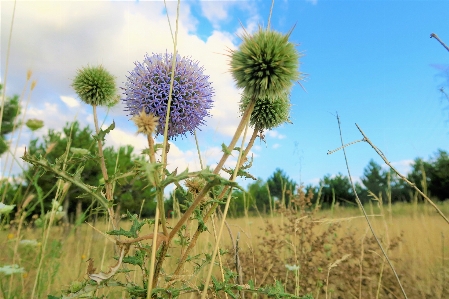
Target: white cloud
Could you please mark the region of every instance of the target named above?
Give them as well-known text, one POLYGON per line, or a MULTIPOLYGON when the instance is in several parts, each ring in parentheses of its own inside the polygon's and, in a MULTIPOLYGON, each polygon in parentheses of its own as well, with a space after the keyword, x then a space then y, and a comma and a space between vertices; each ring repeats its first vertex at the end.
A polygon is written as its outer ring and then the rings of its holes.
MULTIPOLYGON (((42 93, 49 91, 59 94, 74 93, 70 86, 77 69, 84 66, 101 64, 114 75, 118 86, 123 86, 127 74, 134 66, 134 61, 142 61, 145 54, 171 52, 173 47, 170 31, 162 2, 94 2, 90 1, 76 2, 36 2, 18 2, 14 26, 14 35, 10 61, 11 68, 10 75, 25 73, 30 67, 33 71, 33 76, 39 79, 38 87, 42 93)), ((239 40, 233 33, 216 30, 204 41, 194 34, 198 21, 192 16, 189 2, 181 4, 178 39, 178 51, 183 56, 190 56, 203 66, 215 89, 214 106, 211 112, 212 117, 206 120, 207 126, 226 136, 232 135, 238 123, 240 114, 238 110, 240 95, 228 70, 228 49, 235 49, 239 40)), ((6 46, 12 3, 2 3, 1 20, 2 25, 1 44, 6 46)), ((173 30, 175 27, 176 3, 167 2, 173 30)), ((65 96, 60 98, 68 107, 74 107, 74 101, 65 96)), ((112 110, 112 115, 125 116, 122 111, 112 110)), ((242 7, 249 7, 241 1, 237 4, 242 7)), ((258 16, 253 16, 250 20, 255 20, 258 16)))
MULTIPOLYGON (((407 160, 402 160, 394 162, 390 162, 393 167, 403 175, 406 175, 411 172, 414 162, 414 160, 406 159, 407 160)), ((389 167, 384 163, 382 166, 383 169, 388 169, 389 167)))
POLYGON ((202 1, 200 2, 202 13, 206 18, 212 24, 215 29, 219 28, 221 23, 225 22, 229 22, 232 16, 230 14, 230 10, 235 7, 238 6, 239 9, 247 11, 252 15, 251 20, 260 19, 256 11, 255 5, 254 1, 234 1, 210 0, 208 1, 202 1))
POLYGON ((61 113, 61 110, 58 104, 47 101, 43 103, 43 108, 35 107, 29 107, 26 113, 28 118, 34 118, 39 119, 44 121, 44 128, 38 131, 42 133, 47 131, 49 129, 59 129, 64 126, 68 122, 73 122, 76 118, 78 113, 71 113, 69 114, 65 113, 61 113))
POLYGON ((271 146, 273 147, 271 148, 276 149, 280 147, 280 144, 278 143, 276 143, 271 146))
MULTIPOLYGON (((102 65, 117 77, 116 82, 120 88, 126 80, 126 76, 134 66, 134 61, 142 61, 145 54, 172 52, 173 44, 162 1, 126 1, 111 2, 107 1, 18 1, 16 11, 10 61, 9 88, 20 89, 25 78, 26 71, 31 68, 39 83, 34 92, 35 96, 41 95, 39 102, 31 102, 26 117, 42 119, 46 126, 35 134, 45 134, 49 128, 58 129, 77 118, 83 127, 89 124, 92 128, 93 120, 90 107, 67 95, 73 94, 71 82, 78 68, 88 65, 102 65)), ((182 1, 179 20, 178 49, 181 56, 189 56, 204 66, 205 74, 209 76, 215 90, 214 103, 210 118, 206 119, 207 129, 203 128, 204 133, 214 133, 213 138, 223 142, 223 136, 228 137, 234 133, 240 118, 239 107, 240 91, 236 89, 228 65, 228 49, 235 49, 240 40, 231 32, 216 29, 205 41, 195 35, 199 21, 192 15, 190 6, 195 4, 182 1)), ((109 145, 132 144, 136 149, 136 153, 146 147, 145 137, 134 135, 134 128, 117 128, 108 135, 109 145)), ((199 162, 195 149, 181 150, 174 146, 173 153, 169 154, 171 167, 177 165, 191 169, 199 169, 199 162)), ((5 51, 11 20, 12 2, 3 1, 1 13, 1 61, 5 60, 5 51)), ((244 0, 237 3, 225 4, 218 2, 211 4, 222 5, 224 12, 218 9, 214 12, 216 20, 224 20, 224 15, 228 16, 229 9, 236 6, 247 11, 254 10, 253 6, 244 0)), ((221 148, 205 146, 203 154, 207 164, 216 165, 222 155, 221 148)), ((250 33, 257 28, 258 15, 254 12, 245 23, 245 27, 250 33)), ((173 30, 175 26, 176 2, 168 1, 168 10, 173 30)), ((109 116, 115 120, 126 117, 124 112, 117 108, 110 111, 109 116)), ((235 158, 231 157, 227 165, 231 167, 235 164, 235 158)), ((207 6, 206 0, 199 4, 207 6)))
POLYGON ((72 97, 66 96, 60 96, 61 101, 63 101, 67 106, 71 108, 77 107, 81 106, 80 105, 79 101, 72 97))
MULTIPOLYGON (((137 135, 133 132, 128 132, 116 127, 107 135, 106 142, 106 146, 114 146, 116 147, 128 145, 131 145, 135 148, 134 153, 140 153, 144 149, 148 147, 147 139, 141 134, 137 135)), ((101 127, 104 131, 109 125, 105 125, 101 127)))
POLYGON ((269 137, 278 139, 282 139, 286 138, 286 136, 279 133, 278 131, 274 130, 269 130, 271 131, 267 131, 266 133, 269 137))
POLYGON ((318 2, 318 0, 306 0, 306 2, 308 2, 312 4, 312 5, 316 5, 318 2))

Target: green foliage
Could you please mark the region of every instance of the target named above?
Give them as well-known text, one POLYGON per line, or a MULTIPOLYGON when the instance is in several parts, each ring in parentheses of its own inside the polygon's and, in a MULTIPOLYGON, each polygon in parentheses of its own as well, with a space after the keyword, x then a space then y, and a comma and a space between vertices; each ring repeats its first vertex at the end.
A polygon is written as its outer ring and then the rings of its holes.
POLYGON ((139 230, 149 221, 140 221, 137 217, 137 215, 131 215, 128 211, 128 216, 132 222, 132 226, 129 230, 125 230, 121 228, 118 230, 114 230, 107 232, 108 234, 113 235, 119 235, 124 236, 130 238, 137 238, 139 230))
MULTIPOLYGON (((323 179, 320 180, 320 186, 322 186, 322 197, 320 200, 320 202, 329 207, 331 206, 335 199, 335 203, 351 203, 355 204, 356 202, 355 195, 352 188, 349 178, 340 173, 335 176, 326 175, 323 179)), ((356 190, 358 193, 362 190, 360 184, 356 184, 356 190)))
MULTIPOLYGON (((92 135, 92 131, 88 126, 81 129, 78 122, 70 124, 68 122, 61 133, 51 129, 41 140, 37 139, 32 140, 27 148, 29 162, 37 164, 25 171, 26 185, 31 187, 34 192, 39 192, 45 195, 43 206, 38 208, 38 214, 51 207, 51 199, 55 197, 57 178, 65 176, 61 171, 57 177, 51 169, 56 170, 56 163, 68 155, 67 164, 67 173, 78 173, 79 179, 68 191, 65 200, 69 200, 68 213, 76 213, 76 204, 81 204, 83 212, 92 204, 92 195, 105 205, 104 198, 100 192, 104 183, 99 163, 98 152, 95 146, 96 142, 92 135), (74 150, 66 152, 68 141, 74 150), (40 167, 44 167, 46 171, 37 176, 40 167), (78 165, 83 165, 82 170, 78 165)), ((114 203, 120 206, 119 210, 139 212, 142 207, 144 216, 154 215, 155 208, 154 195, 154 188, 146 185, 145 174, 141 173, 136 175, 132 171, 141 159, 133 156, 133 146, 125 146, 117 150, 111 147, 105 148, 103 152, 106 162, 107 171, 110 175, 110 181, 114 183, 115 188, 114 197, 114 203)), ((72 180, 68 175, 65 179, 72 180)))
POLYGON ((267 182, 271 196, 275 199, 282 201, 287 205, 288 205, 291 196, 295 193, 295 189, 297 188, 297 183, 290 179, 284 171, 279 168, 277 168, 273 174, 268 178, 267 182))
MULTIPOLYGON (((0 135, 0 156, 8 150, 9 146, 6 141, 6 136, 13 131, 14 125, 16 118, 20 113, 19 96, 15 95, 12 97, 7 97, 4 104, 2 121, 0 135)), ((0 94, 3 87, 0 83, 0 94)), ((21 124, 17 123, 16 128, 21 124)))
POLYGON ((435 154, 428 162, 420 158, 415 159, 411 173, 407 176, 410 181, 416 184, 417 187, 425 193, 428 192, 432 196, 440 200, 445 200, 449 199, 449 157, 448 152, 440 149, 435 154))

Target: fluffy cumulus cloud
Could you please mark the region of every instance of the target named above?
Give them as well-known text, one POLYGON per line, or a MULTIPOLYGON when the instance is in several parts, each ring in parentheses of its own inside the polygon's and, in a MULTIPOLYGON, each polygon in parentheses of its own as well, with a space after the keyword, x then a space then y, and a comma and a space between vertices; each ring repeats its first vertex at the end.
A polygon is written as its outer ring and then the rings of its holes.
MULTIPOLYGON (((8 94, 18 93, 25 81, 25 74, 28 69, 33 70, 33 76, 38 82, 27 115, 28 118, 36 118, 44 120, 46 126, 40 132, 46 132, 48 128, 56 129, 61 128, 68 122, 78 119, 82 126, 93 125, 91 109, 79 101, 71 86, 72 80, 81 67, 89 65, 102 65, 116 77, 117 87, 123 86, 129 71, 133 69, 134 62, 143 60, 145 54, 173 52, 173 43, 163 1, 55 1, 18 1, 15 15, 11 48, 10 65, 7 90, 8 94)), ((245 1, 222 1, 216 2, 202 1, 198 2, 181 2, 178 39, 178 50, 180 55, 190 57, 204 67, 205 73, 209 76, 215 90, 214 105, 202 133, 211 135, 221 143, 229 139, 237 126, 240 115, 238 108, 240 97, 240 91, 236 89, 231 75, 228 70, 229 50, 235 49, 240 41, 235 32, 230 32, 220 29, 219 22, 226 22, 230 9, 240 9, 251 15, 244 24, 246 29, 251 32, 255 30, 259 18, 253 7, 245 1), (198 19, 192 12, 192 5, 201 5, 204 13, 213 25, 214 29, 206 38, 201 38, 196 34, 200 25, 198 19)), ((137 148, 145 148, 145 138, 134 135, 135 130, 124 113, 122 104, 109 112, 109 118, 105 123, 111 123, 113 118, 119 124, 129 123, 129 127, 117 127, 109 136, 111 144, 118 145, 131 144, 137 148)), ((12 12, 13 2, 2 2, 1 19, 1 59, 5 62, 12 12)), ((193 170, 199 167, 196 150, 173 148, 172 157, 180 167, 188 167, 193 170)), ((218 162, 220 149, 208 145, 204 149, 204 158, 209 165, 218 162)), ((173 31, 175 28, 176 12, 176 1, 167 1, 168 13, 173 31)))
POLYGON ((61 101, 65 103, 69 108, 72 108, 80 106, 80 102, 76 99, 74 97, 64 96, 60 96, 61 101))

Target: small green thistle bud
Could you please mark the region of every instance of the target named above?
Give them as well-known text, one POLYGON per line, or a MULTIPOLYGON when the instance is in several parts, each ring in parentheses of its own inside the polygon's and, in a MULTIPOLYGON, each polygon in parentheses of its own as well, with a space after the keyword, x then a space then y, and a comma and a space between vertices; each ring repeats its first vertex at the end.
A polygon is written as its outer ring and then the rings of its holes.
POLYGON ((73 81, 72 86, 82 101, 89 105, 104 106, 108 106, 111 102, 116 101, 116 92, 115 77, 112 75, 100 65, 96 67, 90 67, 88 66, 78 70, 77 75, 73 81))
POLYGON ((43 127, 44 126, 44 122, 42 120, 34 119, 30 119, 26 122, 26 126, 32 131, 35 131, 43 127))
MULTIPOLYGON (((279 126, 285 122, 290 122, 289 118, 289 114, 291 105, 289 101, 289 94, 285 92, 273 98, 266 97, 260 98, 256 101, 255 106, 250 118, 250 125, 255 128, 259 130, 269 130, 279 126)), ((244 96, 240 105, 240 110, 242 113, 245 111, 251 100, 251 97, 244 96)))
POLYGON ((249 97, 262 98, 272 98, 290 89, 295 81, 300 80, 299 63, 300 54, 296 49, 294 44, 288 41, 291 32, 285 35, 279 32, 259 27, 258 31, 252 35, 246 34, 242 36, 243 41, 238 50, 231 52, 231 71, 238 87, 244 89, 244 95, 249 97))

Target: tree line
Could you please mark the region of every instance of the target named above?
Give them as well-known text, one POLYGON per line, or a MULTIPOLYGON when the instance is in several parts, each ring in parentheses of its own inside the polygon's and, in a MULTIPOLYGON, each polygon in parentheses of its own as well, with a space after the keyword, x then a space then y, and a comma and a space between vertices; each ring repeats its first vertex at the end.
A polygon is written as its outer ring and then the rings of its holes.
MULTIPOLYGON (((303 188, 305 192, 313 192, 314 203, 324 208, 336 204, 348 206, 356 204, 355 195, 348 177, 340 173, 336 175, 326 175, 320 180, 318 185, 301 186, 280 169, 276 169, 266 181, 260 178, 249 184, 244 191, 237 189, 233 191, 230 212, 234 216, 240 216, 246 213, 268 213, 280 204, 288 205, 292 197, 298 192, 298 188, 303 188)), ((75 173, 77 166, 81 161, 84 167, 80 174, 84 182, 92 186, 102 185, 102 176, 92 130, 88 127, 81 128, 78 122, 66 124, 61 132, 50 129, 41 139, 34 138, 27 147, 27 151, 32 154, 45 156, 52 164, 65 157, 70 139, 70 145, 68 169, 75 173)), ((365 203, 374 197, 380 198, 384 201, 399 202, 408 202, 422 199, 391 170, 384 168, 372 159, 365 168, 362 177, 354 185, 360 200, 365 203)), ((9 181, 3 180, 1 191, 8 187, 6 194, 7 204, 20 205, 20 201, 28 194, 36 194, 39 199, 34 206, 35 214, 42 214, 50 209, 52 200, 56 195, 58 178, 49 173, 41 173, 31 167, 24 170, 22 174, 9 181)), ((434 199, 443 201, 449 198, 449 157, 447 151, 439 150, 428 160, 416 157, 407 178, 425 193, 434 199)), ((144 178, 135 177, 119 181, 115 186, 115 204, 122 213, 129 211, 148 217, 154 215, 156 204, 154 198, 155 190, 144 178)), ((103 151, 107 162, 108 173, 124 173, 133 168, 136 161, 143 158, 135 153, 133 147, 129 145, 118 148, 108 147, 103 151)), ((88 211, 95 211, 92 201, 77 186, 71 186, 64 201, 64 207, 68 214, 79 217, 88 211)), ((176 211, 176 203, 180 212, 188 206, 193 186, 199 182, 187 182, 183 186, 179 185, 165 202, 167 211, 176 211)))

